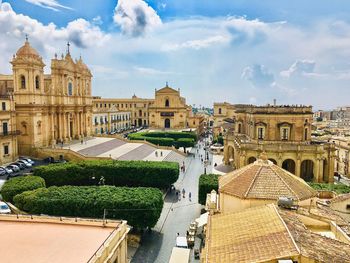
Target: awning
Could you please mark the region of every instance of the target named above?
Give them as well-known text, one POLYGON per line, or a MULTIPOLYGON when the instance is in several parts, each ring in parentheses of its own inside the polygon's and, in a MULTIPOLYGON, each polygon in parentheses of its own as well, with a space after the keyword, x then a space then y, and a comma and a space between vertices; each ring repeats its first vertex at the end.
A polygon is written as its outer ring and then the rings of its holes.
POLYGON ((208 220, 208 218, 209 212, 205 212, 207 213, 202 214, 200 217, 195 220, 198 224, 198 227, 201 227, 207 224, 208 220))

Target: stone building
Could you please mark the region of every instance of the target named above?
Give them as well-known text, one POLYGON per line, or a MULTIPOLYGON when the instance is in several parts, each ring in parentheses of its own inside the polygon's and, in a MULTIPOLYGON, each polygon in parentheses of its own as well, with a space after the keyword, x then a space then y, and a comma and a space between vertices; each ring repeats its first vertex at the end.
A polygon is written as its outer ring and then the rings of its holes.
POLYGON ((15 102, 16 126, 20 133, 17 137, 19 154, 30 154, 33 148, 53 145, 58 142, 81 138, 90 135, 91 131, 92 98, 91 95, 91 82, 92 74, 81 58, 74 61, 69 53, 69 43, 65 57, 62 53, 61 58, 57 58, 57 54, 51 61, 51 74, 44 74, 44 64, 42 59, 36 50, 32 48, 27 38, 25 43, 16 53, 11 61, 13 74, 5 76, 0 75, 0 83, 6 80, 11 82, 8 92, 12 93, 15 102))
POLYGON ((14 99, 12 94, 13 88, 12 83, 12 79, 8 77, 0 75, 0 105, 1 103, 0 113, 0 163, 7 163, 13 161, 17 158, 18 154, 17 137, 19 135, 19 131, 16 128, 16 119, 15 106, 14 99))
POLYGON ((335 155, 335 146, 329 143, 316 143, 311 140, 312 106, 283 106, 269 105, 265 106, 243 105, 233 105, 226 103, 214 103, 214 111, 215 125, 222 125, 229 124, 224 140, 225 147, 224 154, 224 161, 226 165, 231 165, 235 168, 240 168, 255 161, 261 152, 265 151, 272 162, 307 181, 324 182, 333 182, 335 155))
POLYGON ((131 99, 125 98, 127 99, 121 98, 102 98, 98 96, 94 96, 93 99, 94 110, 100 109, 101 111, 105 110, 106 111, 114 106, 118 110, 122 112, 131 112, 131 125, 138 127, 149 127, 149 109, 150 105, 155 101, 151 99, 140 98, 135 95, 133 95, 131 99))
POLYGON ((155 90, 155 98, 154 103, 150 106, 149 110, 150 122, 150 127, 154 129, 184 129, 188 128, 188 117, 190 117, 192 113, 191 107, 186 105, 186 101, 185 98, 180 96, 180 90, 171 89, 167 83, 165 87, 159 90, 155 90))
POLYGON ((237 212, 248 208, 271 203, 275 203, 278 198, 283 197, 293 198, 295 205, 307 207, 316 202, 317 192, 310 187, 305 181, 267 160, 267 156, 263 154, 261 157, 266 159, 259 159, 253 163, 234 171, 219 177, 219 187, 220 203, 219 207, 221 212, 225 213, 230 212, 237 212))
POLYGON ((93 112, 93 118, 92 116, 93 124, 93 130, 94 134, 109 134, 115 132, 120 132, 118 131, 129 129, 131 126, 131 111, 119 111, 114 104, 111 108, 96 108, 94 103, 93 112))

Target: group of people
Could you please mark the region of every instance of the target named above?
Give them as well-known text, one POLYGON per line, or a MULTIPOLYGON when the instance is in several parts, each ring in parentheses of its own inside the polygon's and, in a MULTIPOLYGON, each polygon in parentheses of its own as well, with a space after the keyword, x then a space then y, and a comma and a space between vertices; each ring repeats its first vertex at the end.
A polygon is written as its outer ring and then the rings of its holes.
MULTIPOLYGON (((161 150, 160 152, 160 157, 164 156, 163 155, 163 152, 161 150)), ((155 156, 158 157, 158 151, 155 151, 155 156)))
MULTIPOLYGON (((179 202, 181 199, 181 194, 179 190, 175 190, 177 191, 175 193, 178 200, 179 202)), ((182 190, 182 198, 185 198, 186 196, 186 192, 184 188, 182 190)), ((189 197, 189 201, 191 201, 191 196, 192 198, 191 192, 189 192, 188 197, 189 197)))

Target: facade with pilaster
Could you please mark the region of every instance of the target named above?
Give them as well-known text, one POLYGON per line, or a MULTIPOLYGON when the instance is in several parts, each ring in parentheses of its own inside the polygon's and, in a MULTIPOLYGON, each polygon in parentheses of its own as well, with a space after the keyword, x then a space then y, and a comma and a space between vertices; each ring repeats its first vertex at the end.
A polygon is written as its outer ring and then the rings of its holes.
POLYGON ((334 174, 335 152, 335 148, 333 144, 325 142, 315 142, 311 140, 312 106, 292 106, 286 105, 282 106, 272 105, 263 106, 245 105, 231 105, 227 104, 214 104, 214 117, 219 116, 215 123, 217 124, 221 122, 230 124, 224 137, 224 160, 225 164, 230 165, 237 169, 254 162, 261 152, 265 151, 272 162, 307 181, 322 182, 333 182, 334 174), (230 110, 222 108, 227 106, 230 110))
POLYGON ((0 76, 0 81, 6 78, 12 80, 12 89, 7 89, 13 96, 15 104, 16 122, 17 129, 20 133, 17 138, 19 153, 24 155, 30 154, 32 149, 36 147, 44 147, 51 146, 59 142, 67 142, 74 139, 80 139, 83 137, 90 136, 92 128, 91 120, 92 114, 91 80, 92 76, 91 72, 81 59, 73 60, 68 47, 66 54, 58 58, 57 55, 51 61, 51 75, 44 74, 44 69, 45 65, 41 57, 36 50, 32 48, 27 38, 25 43, 16 53, 11 61, 13 74, 5 76, 0 76))

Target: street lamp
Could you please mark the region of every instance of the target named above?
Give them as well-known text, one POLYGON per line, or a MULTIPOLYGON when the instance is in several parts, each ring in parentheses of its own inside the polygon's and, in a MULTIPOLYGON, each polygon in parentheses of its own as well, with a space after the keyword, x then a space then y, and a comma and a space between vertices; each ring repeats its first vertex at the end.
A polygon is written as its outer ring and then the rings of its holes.
POLYGON ((204 173, 205 175, 207 171, 208 161, 206 160, 204 160, 204 173))

